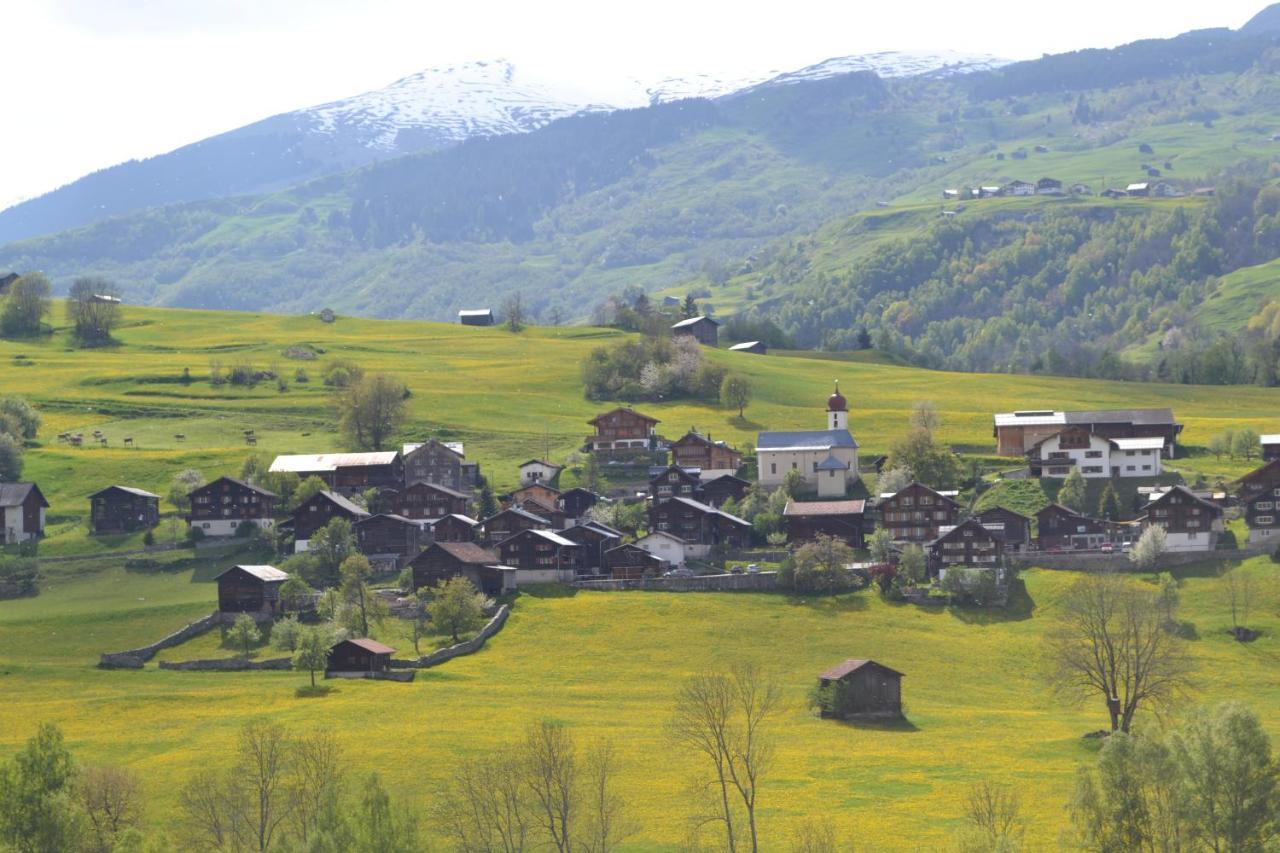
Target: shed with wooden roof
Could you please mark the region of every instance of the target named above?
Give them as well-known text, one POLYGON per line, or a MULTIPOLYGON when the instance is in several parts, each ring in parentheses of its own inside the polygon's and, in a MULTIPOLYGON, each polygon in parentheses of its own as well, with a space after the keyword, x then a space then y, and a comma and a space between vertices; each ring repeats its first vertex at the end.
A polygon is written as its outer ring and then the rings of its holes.
POLYGON ((839 719, 862 718, 898 719, 902 717, 901 681, 902 673, 869 659, 848 659, 822 673, 818 677, 823 715, 839 719))

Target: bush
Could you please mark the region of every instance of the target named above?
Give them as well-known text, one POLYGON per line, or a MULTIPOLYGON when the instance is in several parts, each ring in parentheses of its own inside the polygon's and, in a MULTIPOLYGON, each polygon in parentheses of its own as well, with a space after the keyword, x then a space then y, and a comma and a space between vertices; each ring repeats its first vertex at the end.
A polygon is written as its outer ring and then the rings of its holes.
POLYGON ((352 361, 344 359, 337 359, 326 365, 323 374, 323 382, 326 386, 340 388, 348 387, 363 376, 363 369, 352 361))
POLYGON ((38 595, 38 564, 35 559, 23 558, 0 558, 0 600, 38 595))
POLYGON ((144 546, 153 546, 155 543, 155 539, 154 532, 148 528, 143 537, 143 542, 144 546))
POLYGON ((188 527, 186 534, 186 538, 188 542, 194 544, 204 539, 206 535, 203 529, 199 527, 188 527))
POLYGON ((237 525, 234 536, 238 539, 244 539, 255 540, 261 537, 262 530, 257 524, 250 522, 246 522, 237 525))
POLYGON ((297 618, 291 616, 279 621, 271 628, 270 639, 272 647, 282 651, 293 651, 297 649, 303 627, 297 618))

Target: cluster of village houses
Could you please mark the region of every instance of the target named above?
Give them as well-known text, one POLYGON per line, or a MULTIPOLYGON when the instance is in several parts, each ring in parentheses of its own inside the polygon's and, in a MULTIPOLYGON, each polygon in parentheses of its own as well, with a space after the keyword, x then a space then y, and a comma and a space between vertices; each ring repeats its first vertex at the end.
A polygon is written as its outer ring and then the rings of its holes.
MULTIPOLYGON (((605 577, 624 579, 660 574, 750 547, 753 525, 721 507, 741 502, 750 487, 742 451, 692 429, 675 441, 658 434, 659 420, 629 407, 617 407, 593 417, 583 450, 599 457, 649 467, 645 494, 625 493, 617 500, 645 500, 648 533, 636 539, 593 518, 592 507, 611 499, 581 487, 559 488, 560 464, 532 458, 519 466, 519 488, 501 497, 501 509, 486 519, 471 517, 480 467, 466 458, 463 445, 433 439, 384 452, 281 455, 270 469, 322 480, 327 488, 301 503, 288 518, 278 519, 277 496, 258 485, 223 476, 191 492, 187 523, 208 537, 232 537, 246 523, 267 530, 279 524, 302 552, 316 531, 338 517, 351 521, 359 550, 385 569, 412 567, 417 587, 462 574, 488 593, 501 593, 525 584, 605 577), (374 488, 380 493, 381 512, 373 513, 354 499, 374 488)), ((848 497, 860 477, 859 446, 849 429, 847 400, 836 388, 821 412, 821 429, 759 432, 754 450, 759 487, 772 491, 798 471, 804 492, 787 503, 782 519, 793 546, 825 533, 860 549, 877 526, 891 532, 894 543, 922 545, 936 577, 951 567, 998 568, 1010 553, 1124 549, 1149 525, 1165 527, 1169 551, 1211 551, 1217 546, 1226 503, 1238 498, 1176 486, 1144 486, 1137 490, 1146 502, 1131 521, 1102 519, 1052 503, 1030 518, 1002 505, 968 513, 956 493, 918 482, 868 499, 848 497)), ((1025 460, 1020 476, 1063 479, 1076 470, 1087 480, 1156 478, 1175 452, 1181 427, 1168 408, 1107 411, 1017 411, 993 416, 997 453, 1025 460)), ((1280 436, 1262 436, 1264 466, 1239 480, 1239 499, 1252 541, 1269 539, 1280 526, 1280 436)), ((155 527, 159 520, 159 496, 141 489, 114 484, 90 496, 90 523, 95 534, 155 527)), ((42 535, 46 502, 36 483, 0 483, 0 513, 7 542, 42 535)))
MULTIPOLYGON (((1066 186, 1060 180, 1045 176, 1034 183, 1018 180, 1001 185, 947 188, 942 191, 942 198, 947 201, 961 201, 1001 197, 1022 197, 1039 195, 1056 196, 1094 196, 1093 190, 1088 184, 1077 183, 1066 186)), ((1157 197, 1172 198, 1184 196, 1185 192, 1169 182, 1161 181, 1142 181, 1128 184, 1123 187, 1109 187, 1099 194, 1107 198, 1144 198, 1157 197)), ((1194 195, 1214 195, 1215 191, 1210 187, 1192 189, 1194 195)))

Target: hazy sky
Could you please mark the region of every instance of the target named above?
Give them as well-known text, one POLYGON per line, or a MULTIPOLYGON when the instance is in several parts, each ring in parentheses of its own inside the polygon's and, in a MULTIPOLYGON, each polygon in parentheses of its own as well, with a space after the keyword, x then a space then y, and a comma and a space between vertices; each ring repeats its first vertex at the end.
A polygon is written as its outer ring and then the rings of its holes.
POLYGON ((564 0, 352 0, 0 0, 0 33, 4 33, 0 75, 0 105, 6 128, 0 135, 0 207, 124 160, 151 156, 266 116, 374 89, 426 67, 468 60, 505 58, 545 79, 561 80, 608 94, 610 80, 797 68, 832 56, 892 49, 948 49, 1018 58, 1170 35, 1196 28, 1240 25, 1265 5, 1266 0, 1080 0, 1049 5, 1031 0, 794 0, 715 2, 655 0, 640 3, 564 0), (1055 20, 1045 9, 1063 10, 1055 20))

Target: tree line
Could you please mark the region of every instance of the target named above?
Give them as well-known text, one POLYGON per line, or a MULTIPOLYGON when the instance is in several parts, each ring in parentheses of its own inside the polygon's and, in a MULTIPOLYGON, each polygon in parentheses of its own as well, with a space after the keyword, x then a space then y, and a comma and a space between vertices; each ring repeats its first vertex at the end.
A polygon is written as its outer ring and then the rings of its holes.
MULTIPOLYGON (((119 323, 121 315, 121 291, 112 281, 99 277, 79 277, 72 282, 66 302, 66 322, 74 339, 82 346, 101 346, 112 342, 112 333, 119 323)), ((46 320, 51 311, 52 287, 47 277, 38 272, 31 272, 20 277, 11 284, 0 315, 0 336, 11 338, 28 338, 52 332, 46 320)))

